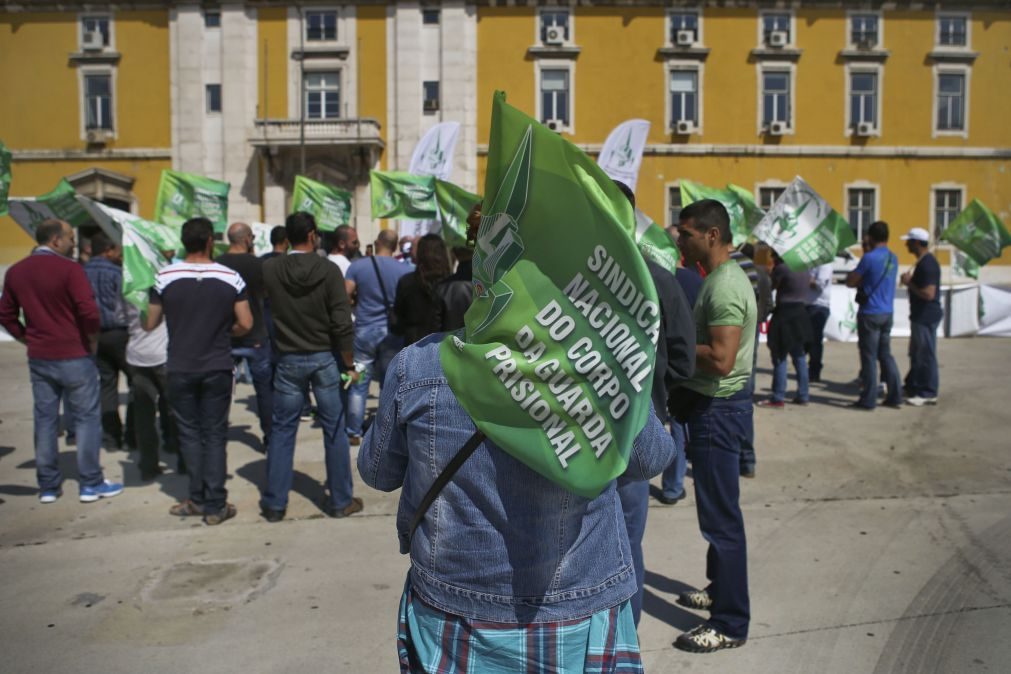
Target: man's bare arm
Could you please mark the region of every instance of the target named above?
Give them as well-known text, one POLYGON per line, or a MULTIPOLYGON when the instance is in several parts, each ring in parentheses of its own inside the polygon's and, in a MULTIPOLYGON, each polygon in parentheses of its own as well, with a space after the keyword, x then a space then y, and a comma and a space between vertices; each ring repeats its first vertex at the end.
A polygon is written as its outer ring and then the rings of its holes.
POLYGON ((710 337, 709 344, 696 344, 696 361, 697 367, 705 371, 722 377, 727 375, 733 370, 742 334, 742 326, 713 326, 708 329, 710 337))

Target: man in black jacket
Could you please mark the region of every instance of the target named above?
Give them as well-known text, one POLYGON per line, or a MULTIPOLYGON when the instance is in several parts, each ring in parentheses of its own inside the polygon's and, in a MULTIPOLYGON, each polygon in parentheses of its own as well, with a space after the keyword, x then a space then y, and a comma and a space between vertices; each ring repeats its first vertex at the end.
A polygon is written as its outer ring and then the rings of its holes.
POLYGON ((299 212, 289 216, 285 224, 291 253, 265 261, 263 269, 264 287, 270 302, 279 354, 274 383, 273 425, 267 457, 267 479, 260 500, 261 514, 270 522, 280 521, 285 516, 288 496, 292 483, 295 440, 307 387, 312 384, 317 403, 317 417, 323 428, 328 494, 321 503, 322 510, 331 517, 345 517, 363 510, 363 501, 353 495, 348 439, 346 434, 341 372, 336 357, 341 359, 352 381, 358 378, 353 366, 353 330, 350 305, 340 268, 316 254, 319 236, 313 215, 299 212))

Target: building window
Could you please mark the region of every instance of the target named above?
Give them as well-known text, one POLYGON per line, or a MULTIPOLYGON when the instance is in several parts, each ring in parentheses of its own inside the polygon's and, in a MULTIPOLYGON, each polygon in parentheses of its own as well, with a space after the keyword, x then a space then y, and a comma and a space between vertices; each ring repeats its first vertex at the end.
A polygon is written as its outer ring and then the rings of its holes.
POLYGON ((935 238, 939 238, 948 225, 962 212, 962 191, 959 189, 938 189, 934 191, 934 219, 935 229, 934 234, 935 238))
POLYGON ((340 117, 340 71, 331 72, 312 72, 306 74, 305 87, 306 117, 310 119, 335 119, 340 117))
POLYGON ((221 15, 219 11, 211 11, 209 10, 204 12, 204 20, 205 28, 220 28, 221 24, 221 15))
POLYGON ((938 27, 937 44, 943 46, 963 47, 968 46, 968 40, 967 29, 968 21, 966 16, 962 15, 940 15, 937 20, 938 27))
POLYGON ((863 234, 875 219, 875 190, 871 188, 849 188, 848 193, 848 221, 856 236, 858 241, 862 240, 863 234))
POLYGON ((851 43, 858 48, 871 48, 876 47, 880 44, 879 37, 879 16, 872 14, 855 14, 850 16, 851 43))
POLYGON ((440 22, 440 10, 436 9, 424 9, 422 12, 422 23, 425 25, 438 25, 440 22))
POLYGON ((570 72, 566 69, 551 69, 545 68, 540 71, 541 99, 541 121, 554 129, 552 122, 555 126, 568 127, 570 123, 570 72))
POLYGON ((306 11, 304 16, 306 33, 305 38, 308 41, 333 41, 337 39, 337 10, 331 10, 329 11, 306 11))
POLYGON ((430 112, 438 111, 440 107, 440 81, 423 81, 423 112, 430 112))
POLYGON ((877 73, 867 72, 851 72, 850 77, 850 124, 852 128, 858 128, 860 124, 870 124, 872 128, 877 129, 878 78, 877 73))
POLYGON ((787 71, 763 71, 762 76, 762 128, 768 128, 775 122, 779 122, 788 127, 792 127, 791 94, 791 73, 787 71))
POLYGON ((786 187, 759 187, 759 205, 762 210, 766 211, 770 210, 778 198, 784 193, 786 187))
POLYGON ((539 15, 540 25, 540 40, 544 45, 561 44, 569 41, 570 37, 569 23, 570 19, 570 11, 559 9, 542 10, 539 15))
POLYGON ((206 94, 206 111, 209 113, 221 113, 221 84, 207 84, 205 88, 206 94))
POLYGON ((107 130, 113 130, 112 101, 112 74, 85 74, 84 81, 85 109, 86 113, 85 126, 86 130, 92 130, 96 129, 107 130))
POLYGON ((965 88, 966 76, 962 73, 939 73, 937 83, 937 131, 961 131, 965 129, 965 88))
POLYGON ((103 48, 111 46, 111 20, 109 16, 105 15, 92 15, 81 17, 81 44, 83 48, 95 47, 99 46, 103 48), (96 38, 89 37, 92 35, 101 35, 100 43, 90 42, 96 38))
POLYGON ((761 15, 763 44, 767 46, 776 46, 780 47, 793 43, 793 38, 791 31, 791 15, 788 13, 765 13, 761 15), (783 34, 780 38, 776 36, 783 34))
POLYGON ((677 226, 680 220, 680 213, 683 209, 681 191, 679 185, 668 186, 668 227, 677 226))
POLYGON ((697 126, 699 121, 698 108, 699 93, 698 82, 698 70, 671 70, 670 75, 671 107, 671 128, 676 129, 679 122, 690 122, 697 126))
POLYGON ((672 45, 683 46, 688 46, 700 43, 699 26, 699 14, 695 12, 676 11, 670 14, 670 34, 669 38, 672 45))

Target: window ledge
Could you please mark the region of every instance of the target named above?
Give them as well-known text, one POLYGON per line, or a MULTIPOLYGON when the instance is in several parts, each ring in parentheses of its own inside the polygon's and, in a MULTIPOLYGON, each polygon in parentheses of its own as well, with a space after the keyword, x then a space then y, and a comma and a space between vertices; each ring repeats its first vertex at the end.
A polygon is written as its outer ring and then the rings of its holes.
POLYGON ((706 59, 710 52, 709 48, 698 45, 688 47, 672 46, 661 47, 657 50, 657 54, 662 58, 671 59, 679 58, 688 59, 696 59, 702 61, 706 59))
POLYGON ((575 45, 549 46, 535 45, 528 48, 528 55, 535 58, 569 58, 573 59, 577 58, 581 51, 581 48, 575 45))
POLYGON ((314 59, 335 59, 346 60, 350 52, 350 48, 346 46, 320 46, 316 47, 307 47, 303 49, 294 49, 291 53, 291 58, 296 61, 300 61, 314 59))
POLYGON ((882 62, 886 61, 890 54, 889 50, 880 48, 864 49, 849 47, 838 52, 841 59, 855 61, 878 61, 882 62))
POLYGON ((106 51, 73 52, 69 56, 70 62, 76 65, 101 64, 117 64, 121 58, 121 54, 117 51, 106 51))
POLYGON ((962 48, 953 48, 937 47, 928 54, 929 58, 935 61, 973 63, 980 53, 962 48))
POLYGON ((784 60, 795 61, 799 59, 804 50, 793 47, 775 48, 763 47, 759 47, 751 50, 751 56, 756 59, 763 60, 784 60))

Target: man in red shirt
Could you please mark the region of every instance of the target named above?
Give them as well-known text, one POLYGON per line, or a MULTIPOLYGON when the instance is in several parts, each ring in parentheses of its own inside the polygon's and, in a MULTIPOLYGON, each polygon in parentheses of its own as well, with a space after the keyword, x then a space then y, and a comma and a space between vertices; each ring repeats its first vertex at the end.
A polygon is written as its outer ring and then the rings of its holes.
POLYGON ((37 247, 30 256, 8 269, 0 302, 0 324, 17 340, 27 345, 34 406, 35 446, 37 473, 41 503, 54 503, 62 494, 62 476, 58 461, 58 414, 61 396, 76 422, 77 454, 81 502, 92 502, 122 493, 122 484, 105 481, 99 459, 101 435, 98 373, 94 357, 100 325, 99 313, 90 284, 81 266, 69 258, 75 244, 74 230, 65 221, 45 220, 36 229, 37 247), (22 310, 24 314, 24 324, 19 314, 22 310))

